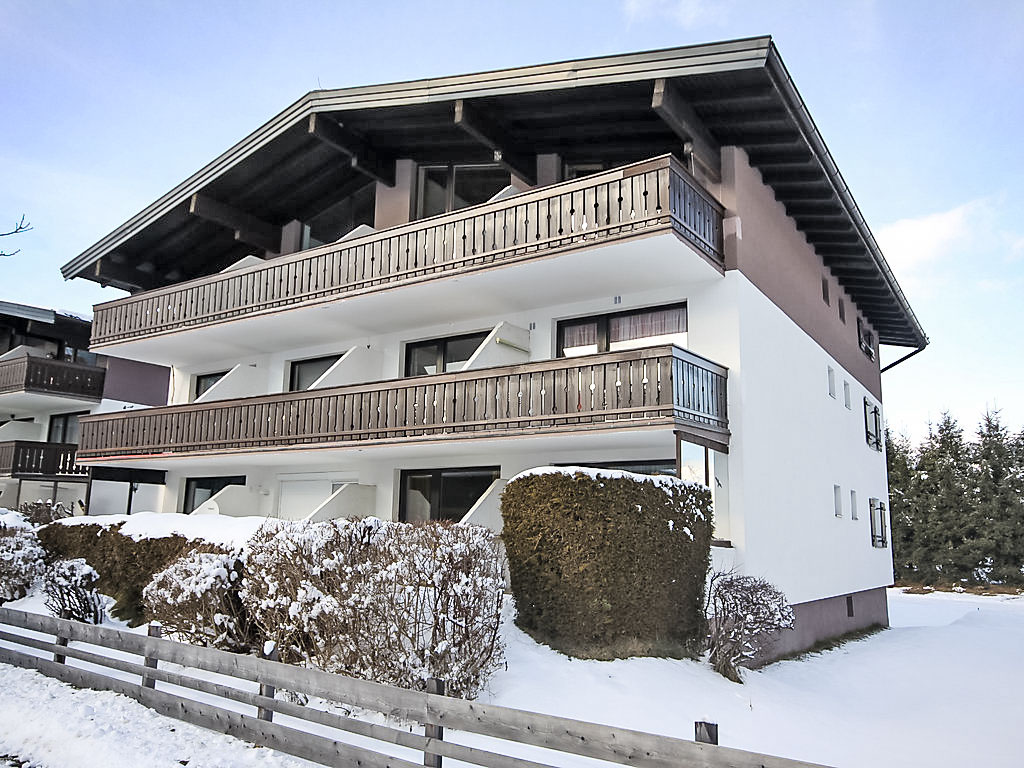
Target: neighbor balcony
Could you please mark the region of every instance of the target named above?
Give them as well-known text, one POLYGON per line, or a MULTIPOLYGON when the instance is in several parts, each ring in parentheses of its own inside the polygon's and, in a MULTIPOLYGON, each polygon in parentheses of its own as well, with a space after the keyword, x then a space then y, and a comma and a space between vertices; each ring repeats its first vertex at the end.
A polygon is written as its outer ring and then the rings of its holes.
POLYGON ((159 459, 176 456, 357 447, 385 444, 478 439, 606 430, 670 429, 718 450, 728 450, 728 425, 726 401, 727 369, 676 346, 657 347, 324 389, 97 415, 82 418, 79 459, 159 459))
MULTIPOLYGON (((175 349, 138 343, 187 329, 208 329, 287 310, 326 305, 357 296, 380 295, 397 286, 435 284, 560 254, 585 251, 586 259, 566 261, 558 274, 532 270, 532 281, 507 279, 501 288, 528 296, 546 284, 560 285, 567 294, 583 274, 603 291, 611 277, 663 284, 665 270, 687 261, 678 249, 651 254, 639 269, 633 251, 597 258, 595 246, 616 244, 657 235, 673 235, 690 246, 703 266, 687 265, 703 279, 723 269, 722 207, 672 156, 668 155, 579 179, 525 192, 513 197, 398 226, 353 239, 97 305, 93 319, 92 345, 138 359, 167 359, 168 352, 189 357, 196 349, 224 343, 229 349, 255 336, 273 343, 275 335, 269 325, 250 325, 236 336, 213 332, 175 349)), ((452 295, 424 294, 423 301, 444 301, 448 307, 477 288, 464 285, 452 295)), ((365 312, 387 316, 384 300, 379 307, 364 305, 365 312)), ((304 322, 307 333, 324 323, 304 322)), ((495 283, 479 286, 500 293, 495 283)))
POLYGON ((0 443, 0 477, 10 477, 18 479, 71 479, 86 480, 88 470, 76 464, 76 455, 77 445, 69 443, 57 443, 15 440, 0 443))
POLYGON ((0 413, 16 413, 24 411, 64 408, 75 405, 75 401, 85 406, 99 402, 103 395, 105 376, 105 368, 38 356, 25 355, 0 362, 0 413))

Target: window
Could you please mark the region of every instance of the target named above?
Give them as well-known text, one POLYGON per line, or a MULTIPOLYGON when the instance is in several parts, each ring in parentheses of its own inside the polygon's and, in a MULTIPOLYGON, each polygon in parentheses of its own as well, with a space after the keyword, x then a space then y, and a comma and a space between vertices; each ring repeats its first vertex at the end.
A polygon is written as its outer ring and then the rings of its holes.
POLYGON ((836 381, 834 369, 829 365, 827 369, 828 391, 829 396, 836 398, 836 381))
POLYGON ((507 169, 495 164, 476 165, 454 165, 420 166, 418 178, 416 205, 416 218, 420 219, 453 211, 486 202, 511 183, 511 175, 507 169))
POLYGON ((854 611, 854 599, 853 595, 847 595, 846 598, 847 615, 849 618, 853 618, 855 614, 854 611))
POLYGON ((472 468, 409 470, 401 472, 401 493, 399 509, 399 519, 404 522, 419 522, 431 520, 441 520, 460 521, 489 487, 500 475, 500 467, 476 467, 472 468))
POLYGON ((329 243, 333 243, 359 225, 373 226, 375 222, 375 200, 376 182, 370 182, 364 186, 309 219, 303 230, 302 250, 329 243))
POLYGON ((840 485, 833 485, 834 495, 834 511, 835 517, 842 517, 842 491, 840 485))
POLYGON ((851 489, 850 494, 850 504, 851 520, 858 520, 857 503, 857 496, 856 491, 851 489))
POLYGON ((874 339, 874 335, 867 327, 861 318, 858 317, 857 324, 857 331, 860 349, 872 360, 875 360, 874 339))
POLYGON ((877 451, 882 451, 883 439, 882 425, 879 407, 871 402, 868 398, 864 398, 864 405, 865 429, 866 441, 868 445, 877 451))
POLYGON ((822 294, 823 300, 826 305, 830 305, 830 295, 828 278, 823 276, 822 281, 822 294))
POLYGON ((289 377, 289 391, 305 391, 316 381, 332 366, 339 360, 339 354, 291 362, 289 377))
POLYGON ((564 167, 564 174, 563 178, 567 181, 588 176, 605 170, 605 163, 593 162, 591 163, 566 163, 564 167))
POLYGON ((185 491, 182 512, 189 515, 199 506, 229 485, 246 485, 246 476, 223 476, 221 477, 204 477, 186 478, 185 491))
POLYGON ((837 304, 838 302, 838 313, 840 321, 845 324, 846 322, 845 301, 841 298, 839 298, 837 304))
POLYGON ((62 443, 78 443, 79 437, 79 416, 89 415, 87 411, 52 415, 49 422, 47 442, 62 443))
POLYGON ((209 390, 228 373, 226 371, 196 375, 195 380, 193 400, 197 399, 209 390))
POLYGON ((687 329, 687 309, 685 304, 674 305, 561 321, 558 325, 558 357, 569 357, 634 348, 662 343, 684 346, 687 329))
POLYGON ((601 462, 596 462, 588 460, 580 462, 571 462, 567 464, 556 464, 556 466, 582 466, 626 471, 638 474, 676 476, 676 462, 672 459, 662 460, 621 461, 601 462))
POLYGON ((852 409, 851 398, 851 390, 850 383, 844 380, 844 404, 847 409, 852 409))
POLYGON ((490 332, 477 333, 406 344, 405 377, 419 376, 461 370, 490 332))
POLYGON ((876 498, 871 498, 869 501, 870 523, 872 545, 877 548, 883 548, 887 546, 886 525, 886 505, 876 498))

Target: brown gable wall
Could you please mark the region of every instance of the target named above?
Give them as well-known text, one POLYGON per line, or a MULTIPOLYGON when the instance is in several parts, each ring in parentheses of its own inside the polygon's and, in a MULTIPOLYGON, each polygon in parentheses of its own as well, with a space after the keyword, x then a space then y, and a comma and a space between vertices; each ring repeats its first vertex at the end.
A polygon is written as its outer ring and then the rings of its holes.
POLYGON ((878 360, 872 361, 860 350, 857 334, 858 309, 825 266, 823 261, 796 226, 770 188, 763 183, 760 173, 751 166, 744 151, 734 146, 722 149, 722 179, 719 198, 727 209, 726 217, 739 217, 738 236, 736 223, 727 220, 725 230, 726 269, 737 269, 877 398, 881 400, 881 382, 878 360), (828 278, 830 300, 827 305, 822 298, 822 277, 828 278), (845 324, 839 319, 838 301, 842 297, 847 312, 845 324))

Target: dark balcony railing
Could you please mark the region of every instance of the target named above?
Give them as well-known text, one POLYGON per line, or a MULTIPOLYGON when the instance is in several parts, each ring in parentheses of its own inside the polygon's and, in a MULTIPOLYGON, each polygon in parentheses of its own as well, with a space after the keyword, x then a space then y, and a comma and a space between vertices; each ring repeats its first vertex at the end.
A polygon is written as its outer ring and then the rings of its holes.
POLYGON ((334 388, 82 417, 79 459, 233 451, 300 446, 322 446, 422 439, 487 437, 608 428, 630 429, 640 426, 674 426, 721 445, 727 445, 726 369, 677 347, 659 347, 334 388))
POLYGON ((103 394, 105 372, 104 368, 42 357, 26 356, 0 362, 0 394, 15 392, 34 392, 61 395, 85 399, 100 400, 103 394))
POLYGON ((87 476, 87 469, 76 464, 76 455, 77 445, 66 443, 55 443, 17 440, 17 441, 0 442, 0 476, 25 477, 65 477, 83 479, 87 476))
POLYGON ((92 330, 93 345, 110 344, 196 326, 207 325, 288 307, 327 301, 343 296, 556 253, 662 231, 674 231, 715 264, 722 265, 722 208, 673 157, 667 156, 535 190, 498 202, 486 204, 384 230, 362 238, 278 258, 261 265, 214 275, 96 305, 92 330))

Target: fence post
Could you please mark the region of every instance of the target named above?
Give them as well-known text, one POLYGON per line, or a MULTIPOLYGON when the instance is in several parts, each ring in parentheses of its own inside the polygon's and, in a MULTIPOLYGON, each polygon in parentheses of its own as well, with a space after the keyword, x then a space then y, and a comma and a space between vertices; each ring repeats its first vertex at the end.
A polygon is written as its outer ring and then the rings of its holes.
MULTIPOLYGON (((59 646, 66 647, 68 646, 69 641, 67 637, 58 636, 56 636, 55 644, 59 646)), ((66 656, 56 653, 55 653, 53 659, 55 663, 62 664, 66 664, 66 656)))
MULTIPOLYGON (((444 680, 436 678, 428 678, 425 682, 425 689, 427 693, 445 696, 446 689, 446 685, 444 680)), ((443 726, 430 724, 424 724, 424 736, 429 739, 435 739, 439 741, 443 741, 443 726)), ((431 768, 441 768, 442 764, 442 756, 425 751, 424 756, 424 766, 431 768)))
MULTIPOLYGON (((272 640, 265 643, 260 655, 260 658, 272 661, 277 661, 279 656, 276 645, 272 640)), ((273 699, 276 693, 276 687, 261 682, 259 690, 259 695, 273 699)), ((273 710, 259 707, 257 715, 258 719, 272 723, 273 715, 273 710)))
POLYGON ((695 742, 718 745, 718 724, 709 722, 699 721, 695 721, 695 742))
MULTIPOLYGON (((162 635, 162 625, 158 622, 153 622, 148 625, 147 636, 154 638, 160 638, 162 635)), ((145 688, 155 689, 156 681, 157 680, 143 673, 141 685, 145 688)), ((151 669, 156 669, 158 665, 158 660, 156 657, 144 656, 144 666, 151 669)))

